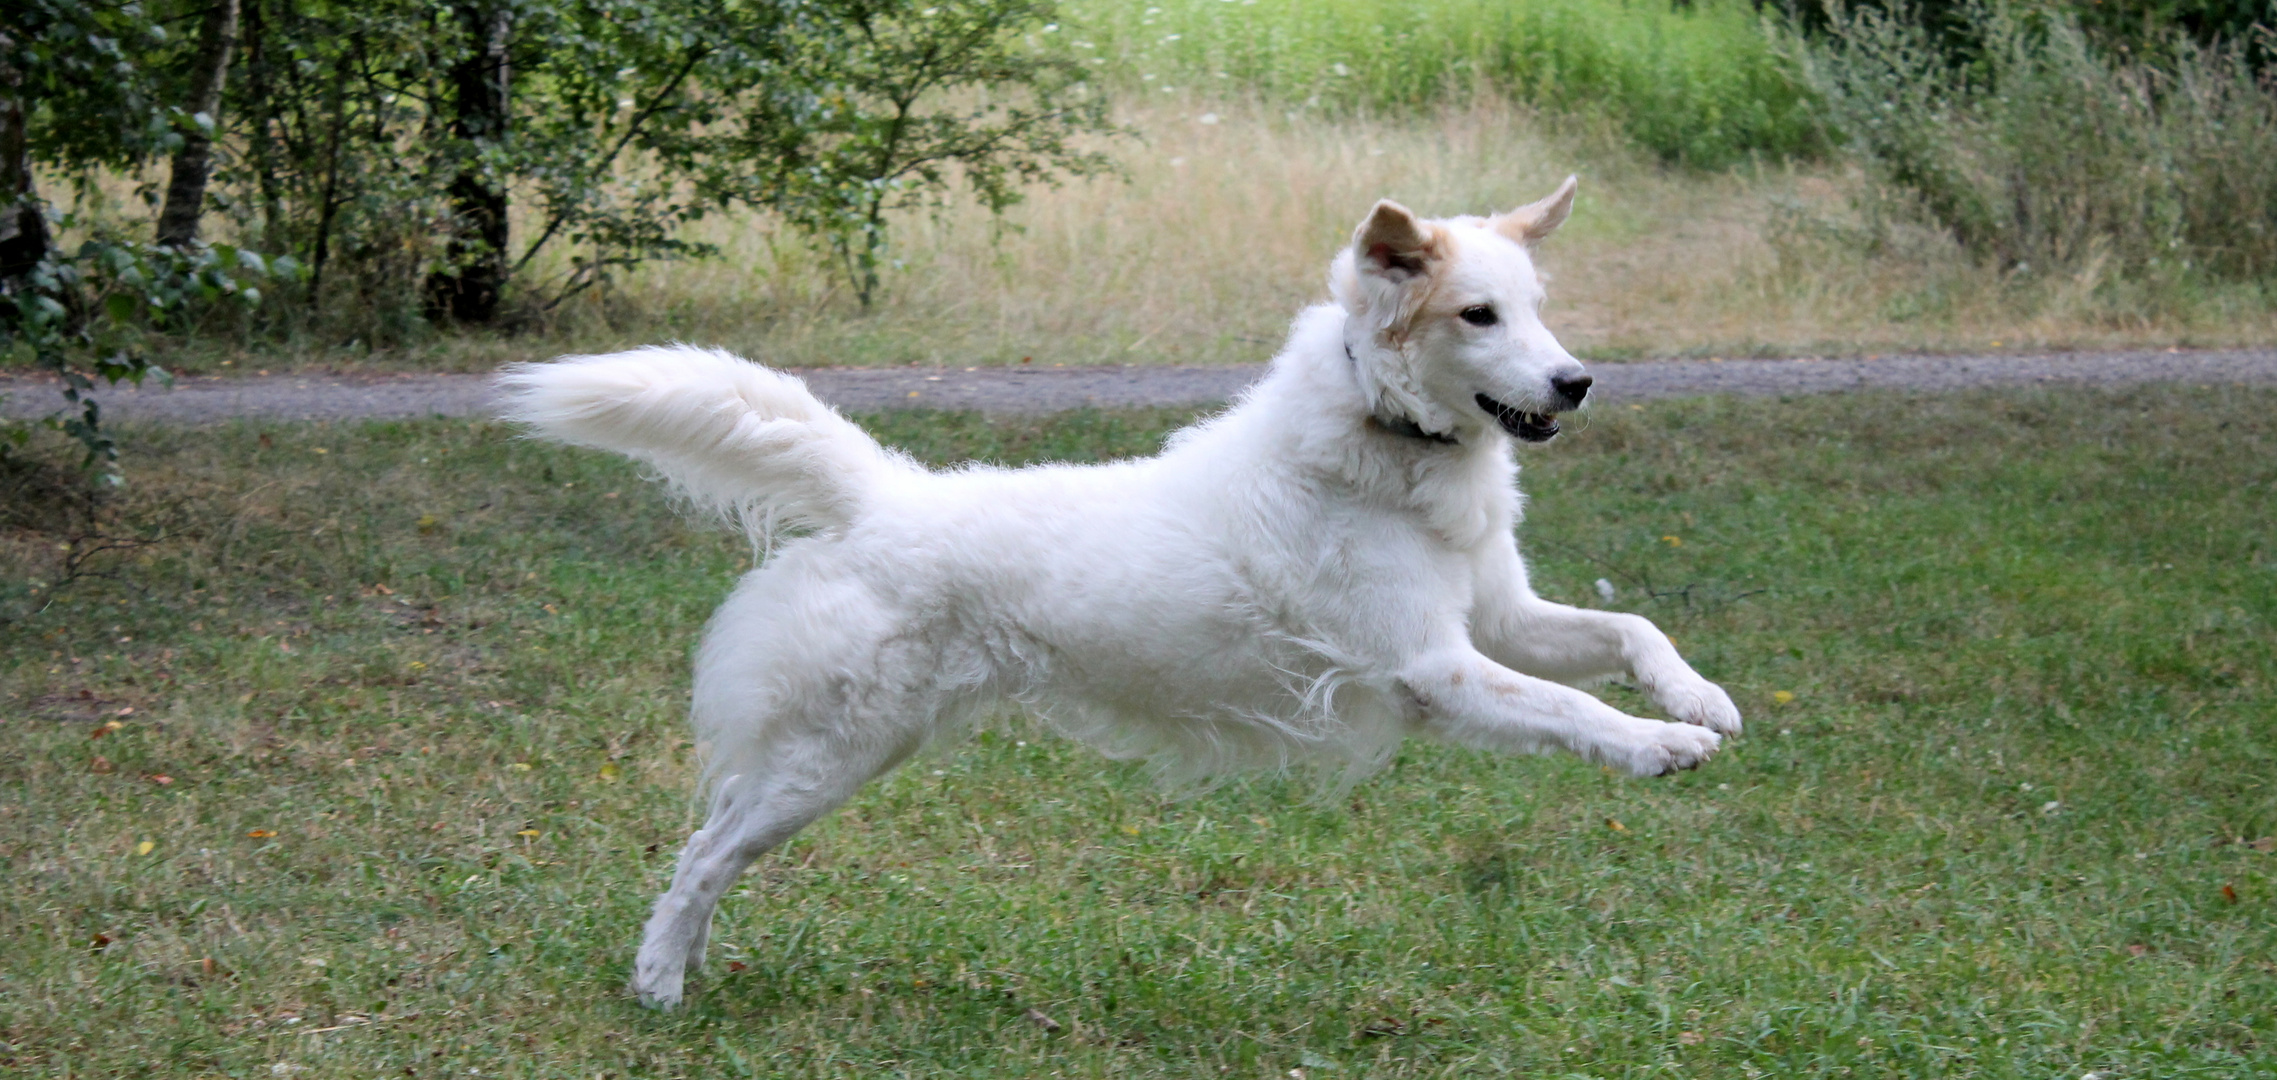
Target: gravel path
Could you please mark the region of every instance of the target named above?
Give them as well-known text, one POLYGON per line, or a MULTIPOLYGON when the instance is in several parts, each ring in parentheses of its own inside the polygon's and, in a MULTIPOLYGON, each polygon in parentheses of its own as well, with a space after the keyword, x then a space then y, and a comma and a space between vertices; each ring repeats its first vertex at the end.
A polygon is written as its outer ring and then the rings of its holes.
MULTIPOLYGON (((2148 383, 2277 385, 2277 349, 2251 349, 1796 360, 1660 361, 1590 364, 1598 383, 1592 404, 1714 394, 1760 397, 1887 387, 1944 392, 1987 386, 2057 383, 2111 386, 2148 383)), ((1262 373, 1261 364, 1229 367, 1128 366, 1067 368, 839 368, 799 371, 819 396, 842 409, 859 412, 899 408, 973 409, 1001 413, 1047 413, 1088 406, 1198 405, 1226 400, 1262 373)), ((173 388, 121 388, 100 394, 107 418, 202 423, 239 417, 303 420, 483 415, 491 408, 487 377, 478 375, 347 375, 219 376, 180 379, 173 388)), ((62 403, 51 382, 0 375, 0 416, 44 416, 62 403)))

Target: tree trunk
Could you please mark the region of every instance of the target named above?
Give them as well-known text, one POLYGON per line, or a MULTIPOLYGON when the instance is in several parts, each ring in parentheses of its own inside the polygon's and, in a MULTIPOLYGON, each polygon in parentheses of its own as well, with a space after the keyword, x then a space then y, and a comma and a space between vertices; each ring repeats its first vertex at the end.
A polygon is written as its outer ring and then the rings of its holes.
POLYGON ((9 64, 0 63, 0 287, 21 278, 46 257, 51 243, 42 207, 36 191, 29 150, 27 124, 21 86, 23 75, 9 64))
POLYGON ((251 100, 249 152, 262 202, 262 245, 269 251, 286 250, 284 204, 277 163, 276 126, 278 121, 273 72, 265 43, 269 33, 260 0, 255 0, 245 9, 242 42, 245 47, 246 88, 251 100))
POLYGON ((240 0, 214 0, 204 19, 196 58, 189 110, 194 117, 203 116, 206 122, 190 124, 183 132, 184 143, 173 158, 170 180, 155 239, 159 245, 185 246, 195 241, 212 166, 212 137, 217 129, 223 88, 232 51, 237 43, 240 0))
POLYGON ((448 267, 429 277, 429 312, 463 323, 488 323, 497 315, 507 274, 508 228, 508 196, 502 181, 488 177, 476 155, 505 138, 508 126, 511 76, 508 53, 511 30, 511 9, 499 0, 468 0, 457 7, 457 14, 469 37, 470 48, 450 72, 456 107, 452 131, 470 156, 447 190, 455 219, 447 251, 448 267))

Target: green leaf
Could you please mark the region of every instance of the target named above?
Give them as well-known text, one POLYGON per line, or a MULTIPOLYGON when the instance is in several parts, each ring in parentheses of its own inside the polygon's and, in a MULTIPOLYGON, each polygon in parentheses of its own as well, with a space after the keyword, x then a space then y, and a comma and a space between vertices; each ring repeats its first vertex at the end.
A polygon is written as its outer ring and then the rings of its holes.
POLYGON ((105 307, 112 320, 123 323, 130 321, 135 314, 136 304, 132 296, 121 293, 114 293, 105 298, 105 307))

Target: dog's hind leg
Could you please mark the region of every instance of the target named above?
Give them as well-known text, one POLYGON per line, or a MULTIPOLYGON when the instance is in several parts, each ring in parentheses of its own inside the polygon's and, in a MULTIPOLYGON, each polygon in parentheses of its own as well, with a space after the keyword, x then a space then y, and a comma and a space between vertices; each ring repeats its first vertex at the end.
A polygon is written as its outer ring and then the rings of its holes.
POLYGON ((851 797, 864 783, 891 768, 915 748, 914 740, 901 744, 848 745, 846 740, 821 733, 779 741, 769 749, 767 767, 724 779, 704 827, 692 835, 682 853, 670 888, 657 901, 635 962, 632 988, 645 1005, 668 1008, 680 1002, 686 972, 700 961, 715 907, 742 870, 851 797))

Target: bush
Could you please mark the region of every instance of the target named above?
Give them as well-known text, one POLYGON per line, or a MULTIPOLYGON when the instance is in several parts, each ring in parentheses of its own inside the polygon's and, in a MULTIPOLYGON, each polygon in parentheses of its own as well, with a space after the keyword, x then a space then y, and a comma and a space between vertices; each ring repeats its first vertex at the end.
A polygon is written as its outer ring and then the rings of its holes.
POLYGON ((1752 155, 1787 156, 1814 150, 1820 137, 1813 104, 1790 64, 1766 38, 1751 7, 1733 0, 1705 0, 1686 6, 1601 0, 1165 0, 1153 8, 1111 0, 1091 0, 1064 7, 1075 47, 1147 89, 1186 86, 1255 88, 1288 100, 1344 107, 1407 108, 1485 84, 1542 107, 1599 115, 1666 160, 1706 168, 1726 166, 1752 155))
POLYGON ((1968 6, 1969 31, 1983 46, 1969 63, 1951 64, 1905 12, 1835 11, 1827 40, 1794 48, 1834 127, 1865 165, 1879 199, 1916 211, 1949 232, 1970 253, 2016 270, 2102 267, 2103 273, 2257 281, 2277 274, 2277 98, 2237 46, 2170 41, 2150 60, 2099 51, 2068 15, 2028 15, 2002 3, 1968 6))

